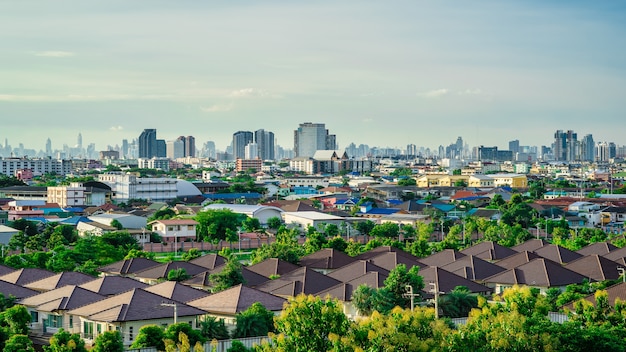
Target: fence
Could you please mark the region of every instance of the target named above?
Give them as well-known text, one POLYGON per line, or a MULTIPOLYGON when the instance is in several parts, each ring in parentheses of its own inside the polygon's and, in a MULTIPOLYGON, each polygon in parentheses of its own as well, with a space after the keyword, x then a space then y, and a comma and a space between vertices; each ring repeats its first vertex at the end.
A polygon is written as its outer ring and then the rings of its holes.
MULTIPOLYGON (((249 338, 245 338, 229 340, 223 340, 208 342, 203 345, 203 350, 206 352, 225 352, 232 346, 232 342, 236 340, 241 342, 246 348, 251 348, 255 346, 260 344, 265 341, 270 341, 269 337, 253 337, 249 338)), ((131 349, 126 349, 127 352, 158 352, 156 348, 152 347, 147 348, 131 349)))

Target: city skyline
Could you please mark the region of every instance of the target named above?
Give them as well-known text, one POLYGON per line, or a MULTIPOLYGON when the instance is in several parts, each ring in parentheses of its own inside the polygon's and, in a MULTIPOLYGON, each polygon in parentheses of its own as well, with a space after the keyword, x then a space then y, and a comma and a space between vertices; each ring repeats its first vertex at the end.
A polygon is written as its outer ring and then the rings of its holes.
POLYGON ((626 104, 623 94, 626 83, 623 37, 626 32, 626 6, 619 1, 593 2, 508 2, 480 1, 467 3, 413 1, 373 2, 320 2, 303 4, 283 1, 226 3, 212 2, 173 4, 158 0, 146 5, 121 1, 89 3, 74 0, 39 4, 36 11, 28 4, 10 2, 0 3, 0 36, 3 41, 0 71, 0 140, 44 151, 49 137, 55 149, 75 143, 78 134, 101 149, 135 139, 145 128, 157 128, 160 139, 173 140, 182 135, 194 135, 197 147, 210 140, 221 150, 231 143, 233 132, 265 129, 274 133, 279 146, 293 148, 293 131, 302 122, 324 123, 335 136, 341 150, 351 143, 403 149, 409 144, 431 148, 451 144, 459 135, 470 145, 496 146, 506 150, 508 141, 518 139, 522 145, 551 145, 555 130, 574 130, 581 136, 592 133, 594 140, 626 144, 619 128, 626 104))

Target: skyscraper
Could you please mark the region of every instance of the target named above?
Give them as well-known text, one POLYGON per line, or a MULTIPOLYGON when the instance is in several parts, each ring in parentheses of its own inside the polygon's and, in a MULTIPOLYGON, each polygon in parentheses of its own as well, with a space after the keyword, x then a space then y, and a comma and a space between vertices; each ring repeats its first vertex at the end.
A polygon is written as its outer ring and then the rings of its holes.
POLYGON ((254 132, 254 140, 258 147, 258 157, 263 160, 275 160, 275 141, 273 132, 265 131, 264 129, 260 129, 254 132))
POLYGON ((233 134, 232 147, 233 161, 239 158, 244 159, 245 157, 245 146, 253 141, 253 133, 249 131, 238 131, 233 134))
POLYGON ((595 144, 593 138, 591 134, 586 134, 581 141, 580 145, 581 159, 583 161, 588 161, 593 162, 595 159, 595 144))
POLYGON ((570 130, 564 132, 561 130, 557 130, 554 136, 555 140, 553 145, 554 157, 556 161, 573 161, 579 158, 577 134, 570 130))
POLYGON ((138 151, 138 158, 151 158, 157 156, 157 148, 156 129, 145 129, 140 135, 138 139, 139 150, 138 151))
POLYGON ((296 157, 312 157, 317 150, 332 150, 337 149, 336 135, 330 134, 323 123, 316 123, 306 122, 299 125, 298 129, 294 131, 294 151, 296 157))
POLYGON ((520 152, 520 145, 519 140, 511 140, 513 141, 509 141, 509 149, 514 155, 519 152, 520 152))

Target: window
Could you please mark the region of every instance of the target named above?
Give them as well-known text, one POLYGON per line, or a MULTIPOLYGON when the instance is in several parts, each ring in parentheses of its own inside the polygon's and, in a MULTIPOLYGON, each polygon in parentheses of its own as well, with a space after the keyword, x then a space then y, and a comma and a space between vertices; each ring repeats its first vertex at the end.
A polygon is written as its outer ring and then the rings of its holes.
POLYGON ((134 337, 134 333, 133 326, 130 326, 129 329, 129 340, 132 341, 134 337))
POLYGON ((73 328, 73 317, 71 314, 69 317, 69 328, 73 328))
POLYGON ((84 324, 83 329, 84 337, 88 339, 93 339, 93 322, 89 322, 85 321, 84 324))
POLYGON ((55 328, 59 328, 63 327, 63 318, 62 316, 54 315, 49 315, 47 320, 48 324, 47 326, 50 327, 55 328))
POLYGON ((34 311, 29 312, 31 313, 31 323, 37 323, 39 320, 38 312, 34 311))

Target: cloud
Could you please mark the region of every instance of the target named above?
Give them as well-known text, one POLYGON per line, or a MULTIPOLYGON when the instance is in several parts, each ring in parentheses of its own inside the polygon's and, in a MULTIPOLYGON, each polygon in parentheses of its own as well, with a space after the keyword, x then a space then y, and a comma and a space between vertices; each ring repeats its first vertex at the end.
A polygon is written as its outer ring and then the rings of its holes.
POLYGON ((231 104, 225 105, 221 104, 217 104, 207 107, 201 107, 200 110, 204 112, 210 113, 217 112, 224 112, 231 111, 234 106, 231 102, 231 104))
POLYGON ((62 58, 67 57, 75 56, 75 53, 66 51, 43 51, 41 52, 35 52, 35 56, 46 57, 62 58))
POLYGON ((114 131, 119 131, 123 130, 123 127, 120 125, 116 126, 113 126, 109 128, 109 130, 114 131))
POLYGON ((365 118, 361 121, 363 121, 363 123, 370 123, 374 121, 374 119, 372 118, 365 118))
POLYGON ((449 90, 445 88, 441 88, 441 89, 432 90, 427 92, 417 94, 419 95, 417 96, 421 96, 421 97, 433 99, 434 98, 439 98, 449 94, 449 90))
POLYGON ((273 94, 267 91, 262 89, 248 88, 243 88, 245 89, 240 89, 232 91, 228 94, 229 97, 234 98, 280 98, 280 95, 273 94))

